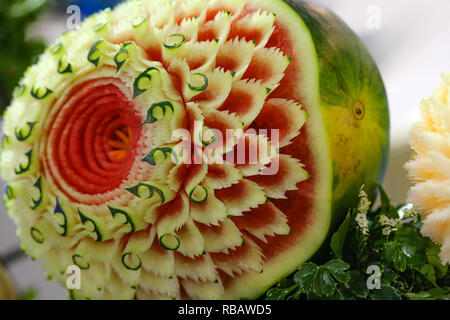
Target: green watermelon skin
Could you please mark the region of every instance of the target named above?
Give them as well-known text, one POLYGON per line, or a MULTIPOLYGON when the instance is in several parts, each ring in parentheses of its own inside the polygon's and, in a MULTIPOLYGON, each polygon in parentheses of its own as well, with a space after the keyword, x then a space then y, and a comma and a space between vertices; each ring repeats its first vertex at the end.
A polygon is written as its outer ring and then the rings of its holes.
POLYGON ((357 35, 335 14, 309 2, 293 0, 286 0, 308 27, 316 49, 317 56, 319 61, 320 93, 321 108, 326 120, 326 128, 329 138, 331 156, 333 160, 333 207, 334 217, 332 231, 343 218, 349 207, 355 206, 358 200, 359 188, 364 185, 370 199, 375 199, 377 183, 382 183, 388 160, 390 144, 390 126, 388 101, 384 83, 377 65, 364 45, 357 35), (356 102, 361 102, 365 108, 364 118, 360 120, 356 119, 354 115, 353 107, 356 102), (345 125, 336 121, 336 113, 350 122, 345 125), (348 140, 352 140, 361 147, 355 150, 354 145, 350 150, 349 145, 344 142, 348 140))

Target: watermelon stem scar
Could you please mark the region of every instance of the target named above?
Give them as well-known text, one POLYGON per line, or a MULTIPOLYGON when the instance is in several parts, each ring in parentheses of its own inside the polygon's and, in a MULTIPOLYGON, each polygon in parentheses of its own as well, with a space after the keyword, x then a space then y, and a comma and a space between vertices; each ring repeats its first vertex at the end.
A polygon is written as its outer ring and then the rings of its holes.
POLYGON ((112 10, 106 10, 88 17, 78 29, 65 34, 39 58, 39 62, 28 69, 4 118, 0 173, 8 186, 4 198, 9 214, 17 224, 17 234, 25 251, 34 258, 41 260, 49 277, 62 283, 66 282, 64 271, 74 263, 83 270, 83 285, 70 293, 76 299, 255 299, 318 252, 348 209, 356 206, 360 186, 365 185, 369 198, 374 199, 376 182, 381 182, 389 148, 389 120, 386 93, 377 67, 358 37, 335 15, 312 4, 294 0, 142 0, 124 2, 112 10))
POLYGON ((365 112, 365 106, 360 101, 356 101, 353 105, 353 111, 354 115, 357 120, 361 120, 364 118, 365 112))

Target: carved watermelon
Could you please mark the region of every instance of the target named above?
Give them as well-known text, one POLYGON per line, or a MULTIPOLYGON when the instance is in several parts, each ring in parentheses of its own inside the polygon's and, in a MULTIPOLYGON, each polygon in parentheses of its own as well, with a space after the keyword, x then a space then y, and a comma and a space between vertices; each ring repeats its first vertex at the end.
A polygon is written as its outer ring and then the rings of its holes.
POLYGON ((364 184, 373 196, 373 187, 383 174, 388 150, 389 122, 385 91, 378 69, 357 36, 332 13, 308 3, 276 0, 150 0, 128 2, 88 18, 78 30, 65 34, 29 69, 15 92, 15 98, 4 116, 1 173, 7 184, 4 197, 9 214, 15 221, 23 248, 32 258, 41 259, 50 278, 66 283, 66 269, 73 264, 81 268, 81 289, 72 291, 74 298, 153 299, 190 298, 194 299, 255 298, 311 257, 321 247, 333 226, 357 200, 359 188, 364 184))

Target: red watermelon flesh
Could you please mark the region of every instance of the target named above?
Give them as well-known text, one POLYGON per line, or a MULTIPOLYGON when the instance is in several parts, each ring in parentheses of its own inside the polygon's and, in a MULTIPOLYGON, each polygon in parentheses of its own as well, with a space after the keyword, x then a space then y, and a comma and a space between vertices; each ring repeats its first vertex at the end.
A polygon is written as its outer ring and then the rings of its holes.
POLYGON ((202 299, 220 299, 255 298, 311 257, 325 241, 332 225, 357 198, 356 190, 377 180, 382 172, 386 146, 386 119, 381 117, 387 110, 382 82, 371 59, 357 38, 338 18, 307 3, 276 0, 218 0, 172 1, 147 0, 140 5, 131 1, 88 18, 81 28, 62 37, 25 76, 22 85, 25 93, 16 97, 5 118, 5 135, 13 140, 5 144, 2 159, 2 176, 9 182, 5 198, 10 215, 17 221, 19 238, 28 254, 42 260, 50 276, 64 283, 64 272, 72 263, 82 269, 86 285, 72 293, 75 298, 202 299), (361 159, 358 136, 363 140, 375 137, 380 145, 367 163, 377 169, 370 172, 361 159), (343 60, 333 61, 326 55, 334 50, 337 57, 356 48, 360 51, 354 66, 343 60), (334 71, 346 76, 347 92, 337 90, 334 71), (354 117, 354 105, 364 106, 365 114, 354 117), (359 88, 354 78, 376 78, 360 82, 369 87, 359 88), (351 72, 352 68, 361 68, 360 74, 351 72), (31 104, 39 113, 27 110, 31 104), (354 150, 348 161, 349 150, 354 150))

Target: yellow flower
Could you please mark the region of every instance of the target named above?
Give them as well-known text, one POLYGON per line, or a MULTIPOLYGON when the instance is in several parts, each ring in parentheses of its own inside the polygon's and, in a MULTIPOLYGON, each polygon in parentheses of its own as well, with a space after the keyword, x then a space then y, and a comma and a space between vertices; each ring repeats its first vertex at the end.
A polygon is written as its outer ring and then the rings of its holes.
POLYGON ((414 204, 416 209, 421 212, 423 219, 422 233, 441 245, 441 258, 444 263, 450 262, 450 74, 443 76, 441 85, 435 90, 430 98, 422 101, 421 109, 422 117, 420 121, 414 125, 410 133, 412 147, 415 152, 414 159, 405 165, 414 184, 410 191, 408 200, 414 204))

